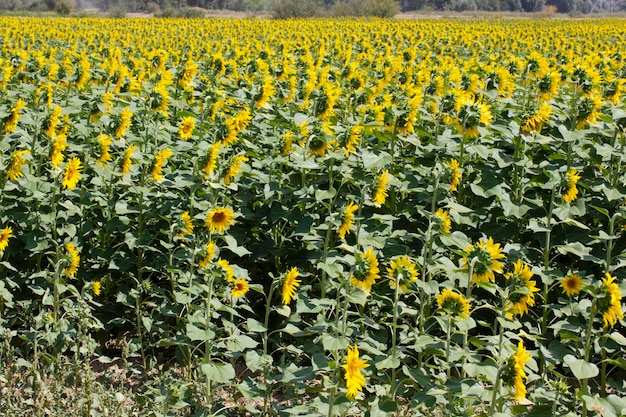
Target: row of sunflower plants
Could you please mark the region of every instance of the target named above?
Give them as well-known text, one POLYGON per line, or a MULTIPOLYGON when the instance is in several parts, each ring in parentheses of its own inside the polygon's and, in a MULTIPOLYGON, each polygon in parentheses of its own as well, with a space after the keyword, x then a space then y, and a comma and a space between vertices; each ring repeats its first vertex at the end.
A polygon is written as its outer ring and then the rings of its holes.
POLYGON ((3 18, 0 24, 7 35, 0 47, 0 244, 1 380, 3 409, 32 415, 63 414, 67 386, 74 388, 80 415, 398 415, 625 415, 623 319, 625 192, 623 161, 626 127, 624 29, 621 20, 562 21, 336 21, 24 19, 3 18), (102 368, 122 367, 122 375, 102 380, 102 368))

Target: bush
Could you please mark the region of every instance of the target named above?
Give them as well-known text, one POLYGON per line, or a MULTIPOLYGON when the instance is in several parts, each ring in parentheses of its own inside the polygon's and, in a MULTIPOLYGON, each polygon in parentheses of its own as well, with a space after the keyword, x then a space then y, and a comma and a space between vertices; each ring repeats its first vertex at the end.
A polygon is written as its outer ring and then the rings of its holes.
POLYGON ((271 7, 271 11, 272 17, 279 19, 304 18, 318 16, 321 14, 320 7, 314 2, 303 0, 276 0, 271 7))
POLYGON ((185 7, 180 10, 178 14, 178 17, 189 18, 187 19, 196 18, 204 18, 206 15, 206 10, 201 8, 195 7, 185 7))
POLYGON ((56 1, 54 9, 58 14, 63 16, 67 16, 72 12, 73 8, 73 4, 68 0, 60 0, 56 1))
POLYGON ((384 18, 390 18, 400 13, 400 5, 398 1, 394 0, 365 0, 362 4, 363 11, 363 15, 368 16, 372 16, 384 18))
POLYGON ((109 16, 112 18, 122 18, 126 17, 127 11, 125 7, 121 6, 116 6, 109 9, 109 16))
POLYGON ((171 7, 167 7, 167 8, 161 10, 155 13, 155 17, 164 18, 174 18, 179 16, 179 14, 177 10, 171 7))
POLYGON ((154 2, 148 2, 146 5, 146 11, 154 15, 158 15, 161 10, 161 9, 158 3, 154 2))

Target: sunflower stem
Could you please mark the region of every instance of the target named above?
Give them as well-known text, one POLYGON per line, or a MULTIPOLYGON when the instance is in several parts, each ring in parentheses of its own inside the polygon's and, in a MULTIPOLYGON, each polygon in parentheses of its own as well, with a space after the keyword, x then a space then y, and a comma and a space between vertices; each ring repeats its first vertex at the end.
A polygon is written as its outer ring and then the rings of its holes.
MULTIPOLYGON (((213 289, 214 277, 212 273, 207 283, 208 289, 207 296, 205 301, 206 307, 205 326, 205 330, 209 331, 211 327, 212 315, 212 305, 213 289)), ((208 405, 210 410, 212 409, 211 386, 211 379, 207 374, 206 379, 206 384, 205 388, 206 396, 206 401, 208 405)), ((204 364, 211 365, 211 354, 212 344, 205 340, 204 364)))
POLYGON ((391 391, 392 401, 395 401, 396 390, 396 386, 397 370, 395 364, 397 357, 397 329, 398 309, 398 305, 400 285, 399 274, 395 274, 395 286, 393 308, 393 315, 391 332, 392 334, 392 347, 391 352, 392 360, 391 383, 391 391))
POLYGON ((263 414, 264 416, 268 415, 268 410, 269 404, 268 399, 270 395, 267 383, 268 368, 268 364, 265 359, 268 353, 268 346, 269 330, 268 332, 269 319, 271 311, 271 303, 276 285, 276 281, 273 279, 270 289, 266 302, 266 308, 264 320, 263 345, 263 381, 266 386, 266 390, 263 401, 263 414))
MULTIPOLYGON (((494 385, 491 402, 488 415, 493 415, 496 409, 497 403, 497 396, 499 392, 500 383, 501 379, 501 374, 503 367, 502 359, 503 349, 503 342, 504 326, 498 326, 499 330, 498 343, 498 354, 497 361, 498 369, 494 385)), ((502 303, 498 319, 505 320, 506 304, 506 298, 502 303)))
MULTIPOLYGON (((549 268, 551 245, 552 214, 554 209, 555 199, 556 185, 553 185, 551 192, 550 199, 546 221, 546 232, 543 256, 543 275, 542 279, 543 283, 543 309, 541 327, 541 338, 544 339, 547 337, 547 331, 549 311, 550 311, 548 304, 549 284, 547 277, 549 272, 549 268)), ((540 364, 540 369, 545 372, 546 371, 545 362, 545 358, 541 355, 540 364)))

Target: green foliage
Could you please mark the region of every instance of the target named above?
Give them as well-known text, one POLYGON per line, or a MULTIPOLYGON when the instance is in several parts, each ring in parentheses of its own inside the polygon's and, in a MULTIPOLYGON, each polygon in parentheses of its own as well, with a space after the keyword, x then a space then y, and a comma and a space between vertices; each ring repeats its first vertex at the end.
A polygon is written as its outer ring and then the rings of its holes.
POLYGON ((74 7, 70 0, 56 0, 54 8, 57 13, 62 16, 68 16, 72 11, 74 7))
POLYGON ((108 12, 109 16, 112 18, 118 19, 125 18, 127 14, 127 10, 124 6, 118 5, 120 6, 115 6, 109 9, 108 12))
POLYGON ((320 14, 320 6, 315 1, 303 0, 272 0, 270 7, 270 12, 273 17, 277 19, 283 19, 304 18, 316 16, 320 14))

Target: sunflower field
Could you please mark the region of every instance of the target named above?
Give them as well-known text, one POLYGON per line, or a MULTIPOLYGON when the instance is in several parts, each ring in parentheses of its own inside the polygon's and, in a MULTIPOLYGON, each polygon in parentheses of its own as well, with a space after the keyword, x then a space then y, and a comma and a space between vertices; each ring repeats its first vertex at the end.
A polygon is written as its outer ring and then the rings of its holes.
POLYGON ((0 18, 0 413, 4 416, 512 416, 626 416, 626 338, 622 295, 626 290, 626 21, 617 19, 593 20, 341 20, 0 18))

